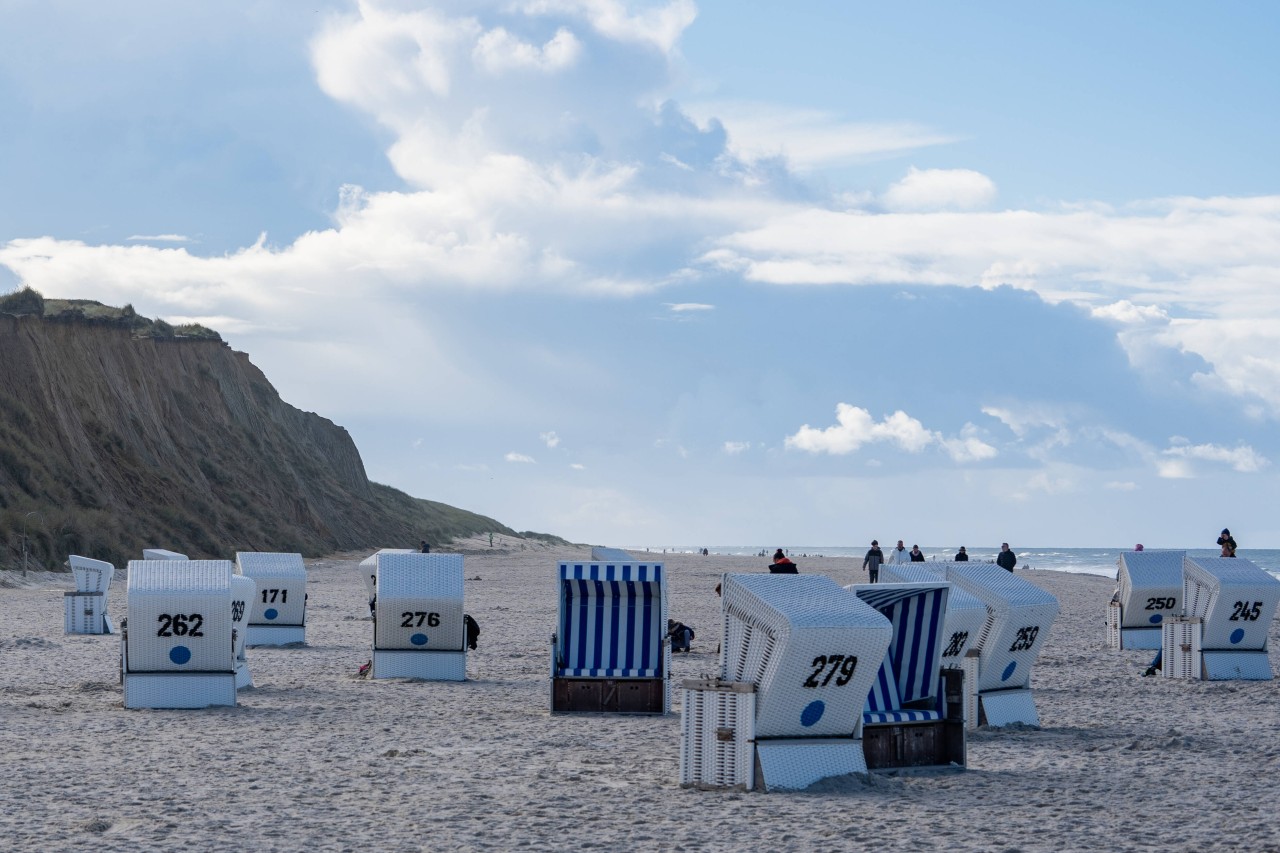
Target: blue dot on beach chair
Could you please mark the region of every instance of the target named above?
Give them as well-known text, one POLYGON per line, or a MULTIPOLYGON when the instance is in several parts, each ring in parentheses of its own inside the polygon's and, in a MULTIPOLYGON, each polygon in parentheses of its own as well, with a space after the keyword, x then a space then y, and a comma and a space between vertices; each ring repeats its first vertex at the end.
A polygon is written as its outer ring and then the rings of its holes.
POLYGON ((1002 681, 1007 681, 1012 676, 1016 669, 1017 665, 1017 661, 1011 661, 1005 669, 1002 675, 1002 681))
POLYGON ((800 721, 803 726, 810 727, 816 724, 822 717, 825 711, 825 705, 823 701, 819 700, 815 700, 806 706, 802 712, 800 721))
POLYGON ((420 646, 427 644, 428 639, 427 635, 420 633, 416 633, 410 637, 410 641, 415 645, 420 646))
POLYGON ((1236 628, 1229 636, 1229 641, 1233 644, 1237 644, 1241 642, 1244 637, 1245 633, 1244 629, 1240 628, 1236 628))
POLYGON ((277 610, 273 608, 268 608, 263 612, 264 617, 269 620, 273 620, 277 618, 279 614, 277 610))
POLYGON ((1162 621, 1162 614, 1155 614, 1150 617, 1149 622, 1152 624, 1160 624, 1162 621))
POLYGON ((172 648, 169 653, 169 658, 174 664, 181 665, 185 664, 190 661, 192 654, 189 648, 180 645, 172 648))

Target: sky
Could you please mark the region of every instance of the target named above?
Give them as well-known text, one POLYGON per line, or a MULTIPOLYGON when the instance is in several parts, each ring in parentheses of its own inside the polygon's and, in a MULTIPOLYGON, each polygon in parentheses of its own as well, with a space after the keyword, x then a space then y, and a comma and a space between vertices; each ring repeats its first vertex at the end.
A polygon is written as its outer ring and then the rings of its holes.
POLYGON ((521 0, 197 3, 0 0, 0 293, 28 284, 50 298, 86 298, 216 329, 264 371, 286 401, 348 428, 374 481, 493 517, 507 525, 600 545, 856 546, 900 538, 926 546, 1208 547, 1229 526, 1243 549, 1280 546, 1280 60, 1280 6, 1270 3, 950 2, 521 0))

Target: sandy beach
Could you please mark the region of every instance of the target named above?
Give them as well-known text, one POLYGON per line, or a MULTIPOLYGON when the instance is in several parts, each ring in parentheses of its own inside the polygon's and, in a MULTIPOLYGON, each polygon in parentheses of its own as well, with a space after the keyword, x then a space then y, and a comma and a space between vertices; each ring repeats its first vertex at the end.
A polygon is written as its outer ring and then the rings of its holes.
MULTIPOLYGON (((1184 682, 1140 676, 1152 653, 1106 650, 1103 617, 1114 583, 1105 577, 1048 572, 1018 572, 1057 597, 1062 610, 1032 677, 1043 728, 981 729, 970 733, 967 771, 841 777, 801 793, 702 792, 679 787, 679 705, 666 717, 548 715, 548 640, 555 623, 554 575, 557 559, 589 557, 589 550, 526 544, 491 550, 479 539, 465 544, 466 608, 482 626, 479 649, 468 656, 465 684, 363 679, 356 672, 371 656, 372 627, 357 563, 366 553, 309 560, 308 645, 248 651, 255 687, 240 692, 238 707, 191 711, 125 710, 118 678, 119 636, 68 636, 63 633, 63 590, 73 588, 70 575, 9 573, 0 592, 0 798, 0 838, 9 850, 499 850, 513 849, 719 850, 1280 850, 1280 682, 1184 682)), ((763 571, 761 559, 667 554, 670 614, 698 631, 691 654, 673 656, 674 681, 715 673, 720 617, 714 586, 723 571, 763 571)), ((854 559, 800 559, 801 573, 825 574, 841 584, 867 580, 854 559)), ((125 616, 125 567, 118 566, 109 608, 117 623, 125 616)), ((1272 670, 1280 669, 1280 635, 1273 622, 1270 637, 1272 670)))

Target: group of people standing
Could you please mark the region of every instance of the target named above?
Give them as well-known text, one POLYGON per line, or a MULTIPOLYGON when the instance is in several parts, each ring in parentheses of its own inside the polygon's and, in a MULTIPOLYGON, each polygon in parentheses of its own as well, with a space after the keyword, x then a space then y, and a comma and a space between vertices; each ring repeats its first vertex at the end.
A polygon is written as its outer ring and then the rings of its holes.
MULTIPOLYGON (((896 546, 890 550, 887 558, 879 546, 877 540, 872 540, 871 547, 864 557, 863 567, 868 573, 871 583, 878 583, 880 566, 885 563, 923 562, 927 559, 917 544, 907 550, 902 539, 897 541, 896 546)), ((997 565, 1012 572, 1017 563, 1017 556, 1009 547, 1008 543, 1002 543, 1001 550, 996 560, 997 565)), ((970 559, 965 546, 961 546, 952 559, 956 562, 965 562, 970 559)))

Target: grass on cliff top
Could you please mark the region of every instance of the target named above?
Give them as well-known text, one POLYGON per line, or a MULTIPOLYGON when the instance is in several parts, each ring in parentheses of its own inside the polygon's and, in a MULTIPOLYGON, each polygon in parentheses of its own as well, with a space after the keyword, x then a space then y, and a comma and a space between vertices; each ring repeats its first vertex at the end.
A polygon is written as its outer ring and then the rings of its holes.
POLYGON ((13 292, 0 297, 0 313, 18 316, 38 316, 50 322, 108 326, 128 328, 134 337, 173 340, 222 340, 218 332, 196 323, 175 326, 159 319, 154 320, 137 314, 130 303, 119 309, 92 300, 76 299, 47 299, 29 286, 13 292))

